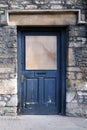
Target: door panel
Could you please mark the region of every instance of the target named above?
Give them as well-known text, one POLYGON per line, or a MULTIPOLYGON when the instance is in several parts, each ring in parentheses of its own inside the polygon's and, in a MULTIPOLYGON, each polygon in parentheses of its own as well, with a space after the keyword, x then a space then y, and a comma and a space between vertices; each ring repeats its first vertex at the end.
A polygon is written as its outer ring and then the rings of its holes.
POLYGON ((39 90, 38 85, 38 79, 27 79, 26 82, 26 89, 25 87, 26 91, 26 102, 27 106, 29 104, 37 104, 38 102, 38 88, 39 90))
POLYGON ((42 32, 32 32, 22 33, 21 55, 21 61, 22 59, 21 65, 21 69, 20 74, 23 75, 24 75, 24 83, 21 84, 22 88, 23 95, 22 102, 22 112, 25 114, 57 114, 60 108, 58 98, 59 100, 60 92, 60 50, 60 36, 59 32, 47 32, 40 31, 42 32))
POLYGON ((53 79, 49 78, 51 79, 47 78, 49 79, 45 79, 45 86, 44 84, 45 88, 45 93, 44 91, 45 97, 45 103, 48 104, 55 104, 55 100, 56 102, 55 98, 56 100, 56 94, 55 96, 56 90, 56 80, 52 78, 53 79))

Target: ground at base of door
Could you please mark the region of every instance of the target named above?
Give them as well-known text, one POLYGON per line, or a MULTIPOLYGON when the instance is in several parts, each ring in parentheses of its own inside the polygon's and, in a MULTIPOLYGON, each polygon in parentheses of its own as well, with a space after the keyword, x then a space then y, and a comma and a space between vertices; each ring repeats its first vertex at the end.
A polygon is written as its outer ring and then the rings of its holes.
POLYGON ((0 130, 17 130, 15 129, 20 130, 87 130, 87 118, 84 118, 70 117, 65 116, 51 115, 46 116, 48 115, 24 115, 22 116, 17 116, 13 117, 7 116, 1 116, 0 119, 0 130))

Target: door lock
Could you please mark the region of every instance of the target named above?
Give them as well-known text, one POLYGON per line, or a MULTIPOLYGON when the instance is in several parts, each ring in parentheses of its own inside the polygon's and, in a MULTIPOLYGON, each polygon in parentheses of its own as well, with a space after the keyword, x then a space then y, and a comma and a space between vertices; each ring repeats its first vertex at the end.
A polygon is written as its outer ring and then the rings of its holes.
POLYGON ((23 85, 24 82, 24 75, 21 75, 20 80, 23 85))

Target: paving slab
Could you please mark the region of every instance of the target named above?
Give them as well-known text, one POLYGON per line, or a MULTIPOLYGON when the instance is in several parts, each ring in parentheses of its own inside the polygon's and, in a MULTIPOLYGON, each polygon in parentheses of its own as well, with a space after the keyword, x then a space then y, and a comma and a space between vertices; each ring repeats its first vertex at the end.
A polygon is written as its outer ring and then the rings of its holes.
POLYGON ((50 115, 46 116, 48 115, 24 115, 22 116, 17 116, 13 117, 7 116, 1 116, 0 119, 0 130, 87 130, 87 119, 85 118, 68 117, 66 116, 50 115))

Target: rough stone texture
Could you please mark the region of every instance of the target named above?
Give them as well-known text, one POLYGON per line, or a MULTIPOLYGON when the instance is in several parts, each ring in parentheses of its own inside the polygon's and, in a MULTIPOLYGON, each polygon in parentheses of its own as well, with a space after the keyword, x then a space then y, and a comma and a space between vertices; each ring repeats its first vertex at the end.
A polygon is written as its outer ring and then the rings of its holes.
POLYGON ((6 106, 13 106, 13 107, 17 106, 17 95, 13 95, 7 103, 6 106))
MULTIPOLYGON (((0 83, 0 94, 17 94, 17 86, 16 88, 17 84, 17 79, 9 79, 11 80, 1 80, 0 83), (7 88, 7 86, 8 86, 8 87, 7 88)), ((11 78, 11 76, 9 77, 11 78)))
POLYGON ((71 115, 86 116, 87 116, 87 33, 86 26, 81 26, 83 25, 79 26, 75 25, 76 26, 69 26, 69 41, 68 45, 69 49, 68 48, 69 55, 68 62, 67 66, 68 64, 67 75, 67 96, 66 94, 67 99, 67 103, 66 108, 67 114, 71 115))
MULTIPOLYGON (((67 74, 66 79, 67 77, 66 86, 66 91, 67 89, 66 96, 66 110, 67 114, 71 115, 86 116, 87 116, 87 26, 85 25, 69 25, 67 28, 67 45, 68 49, 67 64, 67 74)), ((16 115, 17 113, 17 106, 18 102, 17 97, 17 30, 16 26, 4 26, 0 27, 0 115, 16 115)), ((87 0, 0 0, 0 10, 2 11, 19 9, 20 10, 27 10, 42 9, 46 10, 47 9, 53 10, 58 9, 56 10, 67 9, 80 9, 82 14, 80 19, 87 21, 87 0)))
POLYGON ((8 116, 6 115, 10 116, 14 116, 17 115, 17 107, 0 107, 0 115, 3 115, 1 116, 5 115, 8 116))
POLYGON ((1 115, 5 114, 6 116, 7 112, 9 116, 10 115, 9 113, 13 114, 17 112, 16 110, 17 108, 16 109, 17 103, 17 31, 15 26, 5 26, 0 28, 0 107, 1 105, 0 109, 0 113, 1 115))

